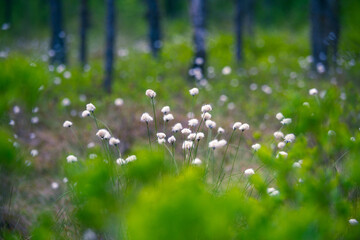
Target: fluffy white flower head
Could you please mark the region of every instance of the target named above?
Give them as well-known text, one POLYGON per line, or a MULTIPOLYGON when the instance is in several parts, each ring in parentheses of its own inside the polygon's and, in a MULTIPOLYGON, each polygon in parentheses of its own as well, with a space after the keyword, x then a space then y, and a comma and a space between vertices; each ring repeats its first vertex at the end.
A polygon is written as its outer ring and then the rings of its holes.
POLYGON ((170 107, 168 106, 164 106, 161 110, 162 113, 166 115, 167 114, 170 112, 170 107))
POLYGON ((283 114, 280 112, 276 114, 276 119, 280 121, 281 120, 284 118, 283 114))
POLYGON ((274 131, 274 136, 276 139, 280 139, 284 138, 284 134, 280 131, 276 131, 275 133, 274 131))
POLYGON ((147 113, 143 113, 140 119, 142 122, 146 122, 147 123, 153 121, 153 118, 147 113))
POLYGON ((116 161, 117 164, 120 165, 125 165, 127 163, 126 160, 122 159, 123 158, 118 158, 116 161))
POLYGON ((187 141, 187 140, 183 142, 182 149, 188 149, 188 150, 192 148, 193 144, 193 142, 191 141, 187 141))
POLYGON ((240 122, 236 122, 234 123, 232 129, 233 127, 233 130, 239 129, 241 127, 242 123, 240 122))
POLYGON ((205 125, 210 129, 212 129, 216 127, 216 123, 214 121, 210 120, 206 120, 205 125))
POLYGON ((201 165, 202 163, 202 162, 199 158, 195 158, 192 162, 193 165, 201 165))
POLYGON ((258 143, 255 144, 254 145, 253 143, 252 148, 254 151, 258 151, 261 147, 262 146, 258 143))
POLYGON ((193 88, 189 90, 190 95, 194 96, 198 94, 199 94, 199 89, 197 88, 193 88))
POLYGON ((91 115, 90 111, 86 110, 84 110, 81 115, 83 118, 87 117, 91 115))
POLYGON ((201 118, 206 120, 210 120, 212 116, 211 115, 210 113, 206 112, 201 114, 201 118))
POLYGON ((315 88, 313 88, 309 90, 309 95, 313 95, 311 96, 316 95, 318 94, 318 90, 315 88))
POLYGON ((120 142, 120 140, 116 138, 112 137, 111 137, 109 141, 109 144, 115 146, 117 146, 120 142))
POLYGON ((283 120, 282 118, 281 124, 286 125, 290 124, 292 121, 292 119, 290 118, 284 118, 283 120))
POLYGON ((66 121, 63 123, 63 127, 66 128, 68 128, 72 126, 74 124, 70 121, 66 121))
POLYGON ((119 107, 123 105, 124 103, 123 99, 121 98, 117 98, 116 100, 115 98, 114 104, 119 107))
POLYGON ((201 109, 201 113, 202 111, 203 113, 212 111, 212 108, 210 104, 205 104, 207 105, 203 105, 201 109))
POLYGON ((285 147, 286 143, 284 142, 279 142, 277 146, 280 150, 281 149, 285 147))
POLYGON ((277 154, 276 158, 279 158, 281 155, 283 158, 287 158, 288 154, 287 152, 281 151, 277 154))
POLYGON ((148 89, 148 91, 147 89, 145 93, 146 95, 147 96, 150 98, 155 98, 156 96, 156 92, 150 89, 148 89))
POLYGON ((219 127, 217 132, 219 133, 217 134, 222 134, 226 131, 221 127, 219 127))
POLYGON ((86 110, 90 111, 91 112, 95 112, 93 111, 97 108, 91 103, 88 103, 86 106, 86 110))
POLYGON ((137 160, 137 157, 135 155, 131 155, 126 158, 126 162, 131 162, 137 160))
POLYGON ((294 141, 295 139, 295 135, 291 133, 292 134, 287 134, 284 138, 284 142, 286 143, 290 143, 294 141))
POLYGON ((193 127, 197 126, 199 122, 198 121, 198 120, 194 118, 195 119, 191 119, 188 121, 188 125, 192 127, 193 127))
POLYGON ((110 133, 105 129, 101 129, 96 133, 96 137, 97 136, 103 140, 110 139, 111 137, 110 133))
POLYGON ((160 132, 156 134, 159 139, 162 139, 166 138, 166 134, 164 133, 160 132))
POLYGON ((239 127, 240 132, 241 131, 244 132, 244 131, 249 129, 250 128, 249 124, 245 123, 243 124, 239 127))
POLYGON ((181 133, 184 134, 190 134, 191 132, 191 130, 187 128, 185 128, 181 130, 181 133))
POLYGON ((351 225, 357 225, 358 223, 359 222, 355 219, 349 219, 350 226, 351 225))
POLYGON ((164 114, 163 120, 166 122, 168 122, 174 119, 174 116, 171 114, 166 114, 165 116, 164 114))
POLYGON ((166 142, 167 141, 163 138, 158 138, 157 140, 160 145, 166 142))
POLYGON ((246 176, 250 176, 256 173, 254 171, 252 168, 248 168, 250 169, 246 169, 244 172, 244 173, 246 176))
POLYGON ((181 123, 177 123, 172 127, 172 131, 175 132, 177 132, 181 130, 183 129, 181 128, 183 128, 181 123))
POLYGON ((77 157, 76 157, 73 155, 68 155, 70 156, 66 156, 68 157, 66 158, 68 163, 76 162, 77 161, 77 157))
POLYGON ((170 144, 174 144, 176 142, 176 138, 173 136, 172 136, 168 138, 168 143, 170 144))

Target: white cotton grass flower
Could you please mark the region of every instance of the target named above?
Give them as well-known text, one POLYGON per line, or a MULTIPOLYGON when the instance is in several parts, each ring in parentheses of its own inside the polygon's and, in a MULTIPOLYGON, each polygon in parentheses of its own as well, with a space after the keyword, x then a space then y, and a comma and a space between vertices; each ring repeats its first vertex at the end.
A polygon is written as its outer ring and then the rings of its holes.
POLYGON ((157 140, 160 145, 165 143, 167 141, 163 138, 158 138, 157 140))
POLYGON ((63 179, 63 183, 67 183, 68 182, 68 178, 64 177, 63 179))
POLYGON ((167 114, 165 116, 164 114, 163 120, 166 122, 170 122, 168 121, 174 120, 174 116, 171 114, 167 114))
POLYGON ((189 140, 194 141, 196 137, 196 133, 190 133, 187 138, 189 140))
POLYGON ((201 165, 202 163, 202 162, 199 158, 195 158, 191 163, 193 165, 201 165))
POLYGON ((284 142, 287 143, 292 143, 295 139, 295 135, 291 133, 292 134, 287 134, 284 138, 284 142))
POLYGON ((91 153, 90 155, 89 153, 89 158, 92 159, 93 159, 97 158, 97 154, 93 153, 91 153))
POLYGON ((183 129, 182 124, 180 123, 176 123, 172 128, 172 132, 177 132, 183 129))
POLYGON ((184 134, 191 134, 192 131, 188 128, 185 128, 181 130, 181 133, 184 134))
POLYGON ((14 114, 19 114, 21 111, 20 107, 16 105, 13 107, 13 110, 14 114))
POLYGON ((96 136, 97 136, 103 140, 105 139, 106 140, 111 138, 111 136, 109 132, 105 129, 101 129, 97 131, 96 136))
POLYGON ((244 173, 246 176, 250 176, 255 174, 254 170, 251 168, 247 169, 244 171, 244 173))
POLYGON ((173 136, 172 136, 168 138, 168 143, 170 144, 174 144, 176 142, 176 138, 173 136))
POLYGON ((203 113, 212 111, 212 108, 210 104, 205 104, 207 105, 203 105, 201 108, 201 112, 203 112, 203 113))
POLYGON ((273 134, 276 139, 283 139, 284 138, 284 134, 280 131, 275 131, 277 132, 273 132, 275 133, 273 134))
POLYGON ((208 145, 210 146, 208 147, 214 149, 212 150, 216 149, 218 142, 218 140, 216 139, 211 141, 210 141, 208 145))
POLYGON ((114 101, 115 106, 118 106, 119 107, 123 105, 124 104, 124 100, 121 98, 116 98, 114 101))
POLYGON ((224 147, 227 143, 227 141, 223 139, 219 141, 218 140, 217 147, 218 148, 224 147))
POLYGON ((244 132, 244 131, 249 129, 250 128, 249 124, 245 123, 243 124, 239 127, 240 132, 241 131, 244 132))
POLYGON ((147 89, 145 93, 147 97, 148 96, 149 98, 153 98, 152 99, 156 97, 156 92, 150 89, 147 89))
POLYGON ((267 193, 269 194, 277 189, 274 188, 272 187, 268 188, 267 189, 267 193))
POLYGON ((70 121, 66 121, 63 123, 63 127, 65 128, 69 128, 74 124, 70 121))
POLYGON ((34 157, 38 156, 38 150, 36 149, 32 149, 30 152, 31 156, 34 157))
POLYGON ((170 111, 170 107, 168 106, 166 106, 162 108, 161 111, 164 115, 168 114, 170 111))
POLYGON ((262 146, 258 143, 255 144, 254 145, 253 143, 252 148, 254 151, 258 151, 261 147, 262 146))
POLYGON ((14 120, 10 120, 9 123, 10 126, 14 126, 15 125, 15 121, 14 120))
POLYGON ((116 161, 117 164, 120 165, 125 165, 127 163, 126 160, 122 159, 123 158, 118 158, 116 161))
POLYGON ((286 143, 284 142, 279 142, 277 146, 280 150, 281 149, 285 147, 286 143))
POLYGON ((193 88, 189 90, 189 92, 191 96, 195 96, 195 95, 199 94, 199 89, 197 88, 193 88))
POLYGON ((184 141, 182 145, 182 149, 188 149, 188 150, 192 148, 193 144, 193 142, 191 141, 186 141, 188 140, 184 141))
POLYGON ((91 115, 90 111, 86 110, 84 110, 81 115, 83 118, 87 117, 91 115))
POLYGON ((135 155, 131 155, 129 156, 125 159, 127 163, 128 162, 132 162, 138 159, 137 158, 135 155))
POLYGON ((65 106, 65 107, 70 105, 71 103, 71 102, 68 98, 64 98, 62 101, 62 105, 65 106))
POLYGON ((279 158, 281 155, 283 158, 287 158, 288 157, 288 153, 284 151, 282 151, 278 152, 278 154, 276 156, 276 158, 279 158))
POLYGON ((88 103, 86 106, 86 110, 88 110, 90 112, 94 112, 96 108, 92 103, 88 103))
POLYGON ((51 188, 54 189, 58 189, 59 185, 57 182, 52 182, 51 184, 51 188))
POLYGON ((276 117, 277 120, 282 121, 280 120, 284 119, 284 117, 282 113, 280 112, 278 113, 277 113, 275 117, 276 117))
POLYGON ((73 155, 70 155, 66 157, 68 163, 76 162, 77 161, 77 157, 73 155))
POLYGON ((309 90, 309 95, 313 96, 318 94, 318 90, 315 88, 313 88, 309 90))
POLYGON ((205 137, 204 133, 200 132, 199 131, 196 135, 195 139, 198 141, 199 141, 205 137))
POLYGON ((87 148, 94 148, 95 147, 95 143, 94 142, 90 142, 87 144, 87 148))
POLYGON ((161 110, 161 112, 165 115, 169 113, 170 111, 170 107, 168 106, 164 106, 161 110))
POLYGON ((31 118, 31 123, 33 124, 37 124, 39 121, 39 117, 36 116, 31 118))
POLYGON ((236 122, 234 123, 232 129, 233 127, 233 130, 239 129, 241 127, 242 123, 240 122, 236 122))
POLYGON ((285 118, 281 120, 281 124, 284 125, 289 125, 292 121, 292 119, 290 118, 285 118))
POLYGON ((298 161, 293 163, 292 167, 295 168, 301 168, 302 161, 300 160, 298 161))
POLYGON ((281 193, 277 190, 275 190, 271 192, 268 194, 271 196, 276 196, 280 194, 281 193))
POLYGON ((217 132, 218 134, 222 134, 226 132, 225 131, 222 127, 218 127, 218 131, 217 132))
POLYGON ((201 118, 206 120, 210 120, 212 116, 210 113, 206 112, 201 114, 201 118))
POLYGON ((195 119, 191 119, 188 121, 188 125, 192 127, 194 127, 198 125, 199 121, 198 120, 194 118, 195 119))
POLYGON ((206 127, 209 127, 207 128, 212 129, 216 127, 216 123, 214 121, 210 120, 206 120, 205 123, 206 127))
POLYGON ((146 122, 147 123, 153 121, 153 119, 149 114, 145 112, 145 113, 142 114, 141 119, 140 117, 141 122, 146 122))
POLYGON ((187 115, 186 115, 188 119, 191 119, 195 117, 195 114, 192 112, 188 112, 187 115))
POLYGON ((358 223, 359 222, 355 219, 349 219, 350 226, 351 225, 357 225, 358 223))
POLYGON ((159 132, 156 134, 157 138, 162 139, 166 138, 166 134, 161 132, 159 132))
POLYGON ((109 141, 109 144, 113 146, 116 146, 120 144, 120 140, 116 138, 112 137, 111 137, 109 141))

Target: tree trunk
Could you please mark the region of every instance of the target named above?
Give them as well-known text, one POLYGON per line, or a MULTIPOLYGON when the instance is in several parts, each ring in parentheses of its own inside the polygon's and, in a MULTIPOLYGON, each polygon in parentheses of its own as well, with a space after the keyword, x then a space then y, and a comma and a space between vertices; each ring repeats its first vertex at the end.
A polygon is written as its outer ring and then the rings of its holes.
POLYGON ((339 10, 340 12, 339 0, 328 0, 329 21, 329 41, 331 53, 331 61, 332 65, 335 65, 336 63, 338 52, 338 47, 340 31, 339 10))
POLYGON ((165 0, 165 9, 166 15, 170 18, 174 18, 178 16, 182 9, 180 5, 181 1, 182 0, 165 0))
POLYGON ((149 38, 150 46, 152 53, 152 55, 156 58, 157 58, 162 44, 161 41, 160 17, 159 9, 157 0, 146 0, 146 1, 148 7, 148 11, 147 15, 149 26, 149 38))
POLYGON ((115 28, 115 9, 114 0, 106 0, 107 9, 106 22, 106 40, 105 61, 105 73, 104 86, 105 90, 109 93, 111 92, 111 88, 113 68, 114 54, 114 50, 115 28))
POLYGON ((236 59, 238 62, 242 62, 244 58, 243 53, 243 31, 244 25, 245 5, 245 1, 247 0, 236 0, 235 7, 235 35, 236 37, 235 42, 236 40, 235 47, 235 51, 236 59))
POLYGON ((206 58, 206 52, 205 39, 206 35, 205 24, 205 0, 191 0, 190 13, 193 27, 194 31, 193 39, 194 43, 195 53, 193 64, 193 68, 200 69, 202 74, 204 74, 206 58))
POLYGON ((9 24, 10 26, 11 22, 12 6, 12 0, 5 0, 4 9, 4 23, 9 24))
POLYGON ((246 29, 249 36, 253 36, 254 34, 254 18, 255 4, 255 0, 244 0, 246 3, 246 10, 245 14, 246 18, 246 29))
POLYGON ((80 49, 79 53, 80 61, 83 68, 87 63, 87 30, 89 26, 88 19, 88 0, 81 0, 80 13, 80 49))
POLYGON ((50 0, 50 11, 52 32, 52 36, 50 46, 52 52, 51 57, 51 63, 56 64, 65 64, 66 62, 65 38, 65 33, 63 29, 62 16, 62 9, 61 0, 50 0))

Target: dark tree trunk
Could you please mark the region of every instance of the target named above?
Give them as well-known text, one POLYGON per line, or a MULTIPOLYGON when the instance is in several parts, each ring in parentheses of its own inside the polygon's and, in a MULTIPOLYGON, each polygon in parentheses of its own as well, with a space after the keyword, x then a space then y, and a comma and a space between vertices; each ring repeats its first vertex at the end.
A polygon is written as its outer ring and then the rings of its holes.
POLYGON ((87 30, 89 26, 88 19, 88 0, 81 0, 80 13, 80 49, 79 53, 80 61, 83 68, 87 63, 87 30))
POLYGON ((51 63, 56 64, 65 64, 66 62, 65 36, 65 33, 63 29, 62 14, 62 5, 61 0, 50 0, 50 10, 52 34, 50 47, 52 51, 51 59, 51 63))
POLYGON ((152 55, 156 58, 157 58, 162 44, 161 39, 160 18, 160 16, 158 4, 157 0, 146 0, 146 1, 148 8, 147 16, 149 25, 149 38, 150 46, 152 53, 152 55))
POLYGON ((193 28, 193 39, 194 43, 195 53, 193 64, 193 68, 201 69, 202 74, 204 74, 205 65, 206 59, 206 51, 205 40, 206 36, 205 21, 205 0, 191 0, 190 12, 193 28))
POLYGON ((181 9, 180 4, 181 0, 166 0, 165 3, 165 9, 166 15, 170 18, 174 18, 178 16, 181 9))
POLYGON ((247 0, 236 0, 235 7, 235 36, 236 34, 235 51, 236 59, 238 62, 242 62, 244 58, 243 53, 243 31, 244 25, 245 5, 245 1, 247 0))
POLYGON ((246 7, 245 5, 246 10, 245 13, 246 19, 245 24, 246 22, 246 29, 249 36, 253 36, 254 34, 254 22, 255 0, 244 0, 246 3, 246 7))
POLYGON ((340 26, 338 13, 339 9, 339 4, 338 0, 311 0, 311 42, 314 67, 319 73, 324 73, 328 71, 329 65, 329 59, 336 61, 337 50, 339 38, 340 26))
POLYGON ((114 0, 106 0, 107 9, 106 22, 106 40, 105 61, 105 72, 104 87, 107 92, 111 92, 111 87, 113 71, 114 51, 115 29, 115 9, 114 0))
POLYGON ((340 30, 340 26, 339 15, 340 7, 339 0, 328 0, 329 4, 328 3, 329 19, 329 41, 331 53, 332 53, 331 61, 335 66, 336 62, 338 53, 338 49, 340 30))
POLYGON ((4 23, 11 24, 11 20, 12 8, 12 0, 5 0, 4 11, 4 23))

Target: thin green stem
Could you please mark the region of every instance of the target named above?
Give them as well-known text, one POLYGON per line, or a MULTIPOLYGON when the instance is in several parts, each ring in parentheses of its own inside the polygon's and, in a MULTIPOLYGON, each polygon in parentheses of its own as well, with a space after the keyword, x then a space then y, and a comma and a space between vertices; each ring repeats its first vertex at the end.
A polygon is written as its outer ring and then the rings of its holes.
MULTIPOLYGON (((233 159, 232 166, 230 171, 230 175, 228 183, 228 184, 227 188, 229 186, 231 179, 235 163, 240 147, 241 139, 243 133, 242 131, 239 137, 239 140, 236 151, 235 155, 233 159)), ((220 183, 221 185, 221 182, 220 183)))
POLYGON ((150 133, 149 129, 148 122, 146 122, 148 136, 149 146, 150 146, 150 150, 152 150, 151 144, 150 133))
POLYGON ((156 116, 155 107, 154 99, 152 97, 151 100, 153 110, 154 118, 155 128, 156 134, 158 132, 157 129, 157 120, 156 116))

